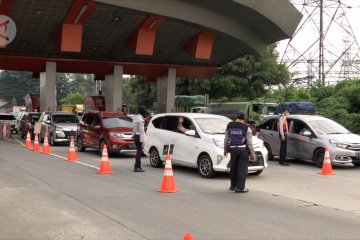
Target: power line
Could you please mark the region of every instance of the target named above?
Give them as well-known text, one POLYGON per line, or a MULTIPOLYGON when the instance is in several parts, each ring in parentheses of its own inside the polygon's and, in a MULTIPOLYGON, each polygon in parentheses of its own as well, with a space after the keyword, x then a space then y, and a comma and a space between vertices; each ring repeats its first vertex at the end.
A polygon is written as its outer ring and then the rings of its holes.
POLYGON ((354 7, 337 0, 292 0, 292 3, 300 10, 303 15, 303 19, 295 33, 288 41, 284 52, 280 61, 286 64, 291 72, 294 74, 293 84, 305 86, 311 85, 316 78, 320 80, 325 84, 340 81, 347 78, 351 78, 360 76, 360 47, 350 23, 347 17, 347 11, 354 7))

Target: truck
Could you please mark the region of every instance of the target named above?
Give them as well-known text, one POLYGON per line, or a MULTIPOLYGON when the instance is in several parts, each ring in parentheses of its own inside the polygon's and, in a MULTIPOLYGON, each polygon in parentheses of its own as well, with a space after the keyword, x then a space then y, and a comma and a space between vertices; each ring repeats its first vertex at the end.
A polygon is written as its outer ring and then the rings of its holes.
MULTIPOLYGON (((101 95, 93 95, 95 96, 90 96, 84 99, 83 112, 84 113, 88 112, 92 110, 99 111, 106 111, 106 105, 105 96, 101 95)), ((117 112, 121 112, 125 114, 127 114, 129 113, 128 108, 126 104, 122 104, 122 107, 117 109, 117 112)))
POLYGON ((27 113, 28 112, 39 112, 40 110, 40 94, 38 93, 27 93, 24 99, 25 101, 25 105, 27 113))
POLYGON ((92 96, 88 96, 84 101, 84 113, 85 113, 92 110, 99 111, 105 111, 106 109, 105 100, 105 96, 101 95, 96 95, 92 96))
POLYGON ((179 95, 175 96, 175 111, 178 112, 205 112, 207 107, 205 103, 206 99, 204 95, 191 95, 193 96, 185 95, 179 95))
POLYGON ((11 112, 16 113, 25 112, 26 110, 26 106, 13 106, 13 111, 11 112))
POLYGON ((239 110, 243 110, 247 114, 247 118, 248 122, 254 124, 259 125, 266 115, 270 115, 274 114, 276 103, 251 102, 225 102, 221 103, 210 103, 206 109, 206 113, 216 114, 225 116, 234 119, 236 115, 239 110))

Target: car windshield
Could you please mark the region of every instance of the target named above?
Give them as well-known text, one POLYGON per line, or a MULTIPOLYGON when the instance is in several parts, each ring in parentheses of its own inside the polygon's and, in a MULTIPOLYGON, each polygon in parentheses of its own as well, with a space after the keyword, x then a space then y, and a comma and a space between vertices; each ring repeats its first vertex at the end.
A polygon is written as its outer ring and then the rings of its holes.
POLYGON ((0 115, 0 120, 16 120, 15 116, 11 115, 0 115))
POLYGON ((54 124, 55 123, 78 123, 79 121, 79 119, 74 115, 68 115, 63 114, 59 115, 54 115, 52 116, 54 124))
POLYGON ((309 125, 319 134, 321 135, 334 134, 346 134, 350 133, 350 131, 346 129, 346 128, 334 121, 329 119, 316 119, 308 121, 309 125))
POLYGON ((133 128, 133 126, 132 119, 129 117, 108 117, 110 118, 105 118, 103 119, 103 123, 104 127, 109 128, 133 128))
POLYGON ((31 122, 35 122, 39 120, 40 116, 39 114, 31 114, 30 113, 29 118, 31 122))
POLYGON ((224 118, 195 118, 195 120, 199 126, 201 130, 205 133, 210 134, 225 134, 225 130, 227 126, 227 125, 231 120, 228 118, 224 118))

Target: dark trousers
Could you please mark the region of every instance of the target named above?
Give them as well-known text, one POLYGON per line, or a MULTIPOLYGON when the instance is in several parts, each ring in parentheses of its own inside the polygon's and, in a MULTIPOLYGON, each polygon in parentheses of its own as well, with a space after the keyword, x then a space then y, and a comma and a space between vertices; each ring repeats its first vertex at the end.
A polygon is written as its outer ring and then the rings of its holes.
POLYGON ((140 142, 135 142, 137 152, 136 150, 136 154, 135 161, 134 169, 139 168, 141 168, 141 158, 143 154, 142 145, 142 143, 140 142))
POLYGON ((287 162, 286 158, 287 152, 287 134, 285 134, 285 141, 283 141, 281 140, 281 136, 279 133, 280 143, 280 158, 279 163, 281 164, 287 162))
POLYGON ((236 187, 238 189, 243 189, 245 188, 245 184, 248 172, 249 160, 249 151, 245 149, 239 148, 230 148, 230 152, 231 156, 230 163, 231 168, 230 169, 230 175, 231 185, 232 187, 236 187))

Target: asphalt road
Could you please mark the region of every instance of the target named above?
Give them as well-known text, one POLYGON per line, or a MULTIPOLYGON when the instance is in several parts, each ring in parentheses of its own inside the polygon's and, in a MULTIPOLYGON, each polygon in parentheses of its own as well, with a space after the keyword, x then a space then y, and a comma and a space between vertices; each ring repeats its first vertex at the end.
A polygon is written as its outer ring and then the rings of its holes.
POLYGON ((250 192, 246 194, 236 194, 228 190, 229 182, 227 174, 218 174, 214 179, 202 179, 195 170, 174 166, 176 184, 180 191, 176 193, 160 193, 156 191, 161 185, 163 170, 150 167, 147 157, 142 159, 145 173, 133 173, 134 153, 120 154, 109 160, 114 174, 102 175, 95 173, 100 164, 101 155, 93 151, 78 154, 79 163, 72 163, 64 160, 69 147, 61 146, 52 148, 54 155, 46 155, 29 151, 18 144, 0 141, 0 239, 181 239, 184 233, 192 233, 196 240, 205 239, 354 239, 360 239, 360 191, 360 169, 349 166, 334 167, 335 176, 324 176, 317 173, 321 170, 311 164, 292 161, 291 167, 281 167, 275 162, 270 162, 270 166, 259 176, 249 176, 247 183, 250 192))

